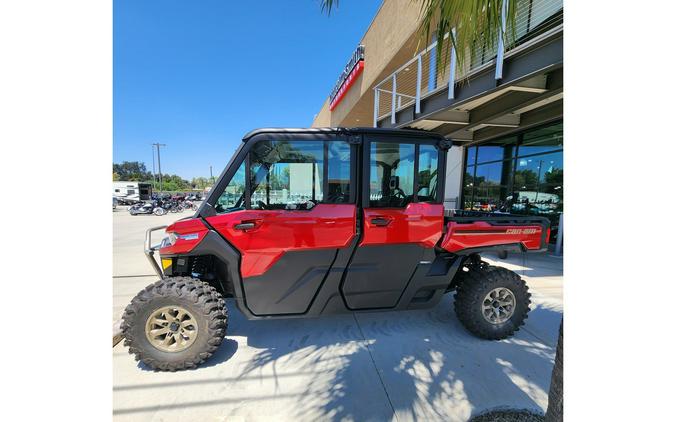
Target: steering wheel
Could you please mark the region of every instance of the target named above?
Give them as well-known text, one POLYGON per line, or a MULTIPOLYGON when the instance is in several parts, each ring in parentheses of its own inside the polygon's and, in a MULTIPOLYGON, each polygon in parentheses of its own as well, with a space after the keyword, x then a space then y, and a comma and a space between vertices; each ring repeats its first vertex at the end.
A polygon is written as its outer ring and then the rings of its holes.
POLYGON ((398 188, 395 188, 393 193, 393 197, 399 199, 403 199, 403 200, 407 198, 407 196, 402 189, 398 188))
POLYGON ((267 209, 267 205, 262 201, 258 200, 256 203, 261 210, 263 210, 267 209))

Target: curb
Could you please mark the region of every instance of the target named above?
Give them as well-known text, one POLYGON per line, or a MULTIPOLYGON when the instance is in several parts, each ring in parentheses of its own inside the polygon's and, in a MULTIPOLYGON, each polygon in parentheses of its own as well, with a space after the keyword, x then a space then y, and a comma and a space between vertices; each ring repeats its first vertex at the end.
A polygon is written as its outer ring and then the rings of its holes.
POLYGON ((115 347, 122 339, 121 319, 116 321, 113 324, 113 329, 112 346, 115 347))

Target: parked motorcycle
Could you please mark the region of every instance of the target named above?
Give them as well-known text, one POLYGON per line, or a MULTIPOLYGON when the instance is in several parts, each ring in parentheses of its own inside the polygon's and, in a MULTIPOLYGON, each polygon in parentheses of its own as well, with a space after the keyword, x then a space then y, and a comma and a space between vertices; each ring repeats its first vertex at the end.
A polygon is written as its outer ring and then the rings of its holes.
POLYGON ((184 209, 196 211, 198 208, 198 207, 192 200, 186 199, 182 204, 182 205, 184 209))
POLYGON ((167 210, 160 205, 157 201, 153 201, 149 202, 141 202, 129 207, 129 212, 131 215, 146 214, 152 214, 160 216, 166 214, 167 210))

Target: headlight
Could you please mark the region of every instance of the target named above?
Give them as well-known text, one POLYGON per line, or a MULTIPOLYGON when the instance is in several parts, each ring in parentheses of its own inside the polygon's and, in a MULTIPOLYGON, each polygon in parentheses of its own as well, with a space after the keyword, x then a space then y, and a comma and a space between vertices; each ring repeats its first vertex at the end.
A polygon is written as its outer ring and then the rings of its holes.
POLYGON ((161 248, 162 248, 174 245, 178 237, 175 233, 171 232, 167 233, 168 236, 162 239, 160 247, 161 248))
POLYGON ((178 239, 187 241, 198 240, 199 238, 198 233, 182 234, 178 234, 173 232, 169 232, 166 237, 162 240, 161 247, 172 246, 175 244, 178 239))

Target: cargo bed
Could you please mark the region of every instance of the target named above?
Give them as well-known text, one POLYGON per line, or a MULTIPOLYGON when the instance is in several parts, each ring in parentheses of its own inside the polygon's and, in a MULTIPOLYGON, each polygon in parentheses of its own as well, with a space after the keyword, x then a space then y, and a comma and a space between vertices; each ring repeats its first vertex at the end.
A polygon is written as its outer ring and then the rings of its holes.
POLYGON ((442 249, 455 254, 464 255, 488 251, 531 252, 542 252, 547 251, 550 234, 550 221, 544 217, 529 216, 500 213, 491 213, 475 211, 449 210, 444 215, 445 232, 440 245, 442 249))

